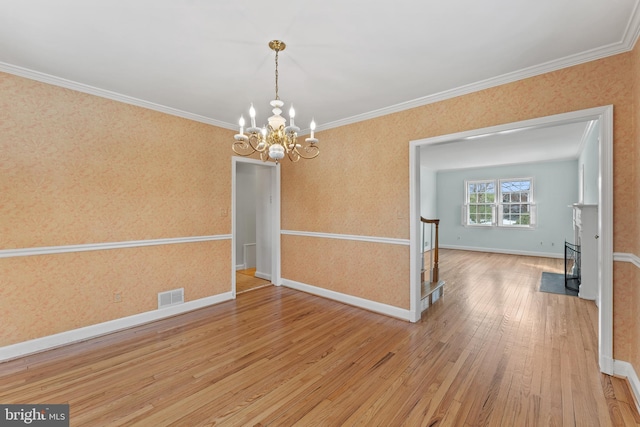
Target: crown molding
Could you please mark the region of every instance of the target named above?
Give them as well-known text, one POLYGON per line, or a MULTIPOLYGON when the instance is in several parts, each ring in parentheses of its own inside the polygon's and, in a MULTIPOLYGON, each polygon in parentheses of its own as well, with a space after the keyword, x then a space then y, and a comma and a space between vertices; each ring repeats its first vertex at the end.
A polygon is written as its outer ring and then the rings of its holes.
POLYGON ((595 49, 558 60, 530 67, 517 71, 445 91, 375 110, 362 114, 331 122, 317 127, 316 132, 339 127, 363 121, 442 101, 456 97, 469 94, 551 72, 588 62, 600 59, 629 51, 634 46, 628 47, 621 43, 617 43, 601 48, 595 49))
MULTIPOLYGON (((316 132, 348 125, 367 120, 438 102, 547 73, 626 52, 632 50, 640 35, 640 2, 637 1, 628 23, 621 41, 556 60, 541 64, 437 93, 327 123, 318 126, 316 132)), ((0 71, 65 88, 149 109, 195 121, 231 130, 236 130, 237 125, 147 101, 39 72, 5 63, 0 62, 0 71)), ((300 136, 309 133, 309 129, 301 129, 300 136)))
POLYGON ((632 13, 623 38, 622 43, 628 50, 632 50, 640 37, 640 2, 636 2, 636 4, 632 13))
POLYGON ((0 71, 10 74, 68 89, 112 100, 144 108, 187 119, 231 130, 235 130, 238 126, 207 117, 140 99, 77 82, 6 63, 0 61, 0 71))
POLYGON ((624 35, 621 41, 556 60, 548 62, 459 87, 379 109, 317 126, 316 132, 343 126, 387 115, 453 98, 532 77, 627 52, 632 50, 640 36, 640 2, 637 2, 630 18, 624 35))

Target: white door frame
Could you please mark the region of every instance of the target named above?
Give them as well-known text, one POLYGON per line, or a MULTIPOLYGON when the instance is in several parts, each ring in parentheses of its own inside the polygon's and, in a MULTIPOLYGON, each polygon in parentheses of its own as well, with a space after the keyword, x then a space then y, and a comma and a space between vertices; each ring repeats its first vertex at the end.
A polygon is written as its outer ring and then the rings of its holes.
POLYGON ((420 147, 432 144, 449 142, 483 134, 493 133, 528 127, 535 127, 566 124, 591 120, 599 120, 600 126, 599 151, 598 228, 598 252, 600 256, 598 272, 599 306, 599 319, 598 342, 599 364, 601 372, 612 375, 614 370, 613 347, 613 139, 613 105, 594 108, 468 131, 411 141, 409 153, 410 187, 410 291, 410 308, 412 321, 416 322, 421 318, 420 305, 420 247, 420 147))
POLYGON ((231 257, 231 289, 233 298, 236 297, 236 216, 236 198, 237 184, 236 180, 238 163, 245 163, 269 167, 271 168, 271 190, 272 196, 271 211, 271 228, 272 232, 271 261, 272 266, 271 271, 271 283, 277 285, 281 285, 281 271, 280 218, 281 213, 280 194, 280 165, 273 162, 265 162, 255 159, 232 156, 232 188, 231 195, 232 199, 231 206, 232 232, 231 257))

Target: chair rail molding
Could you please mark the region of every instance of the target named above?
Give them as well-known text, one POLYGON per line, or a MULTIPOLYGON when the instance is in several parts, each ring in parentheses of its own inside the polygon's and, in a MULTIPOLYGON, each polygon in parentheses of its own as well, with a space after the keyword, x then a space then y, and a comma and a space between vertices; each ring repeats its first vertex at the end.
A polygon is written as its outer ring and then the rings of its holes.
POLYGON ((117 249, 138 247, 162 245, 173 244, 179 244, 232 239, 230 234, 222 235, 197 236, 189 237, 169 238, 146 240, 126 241, 116 242, 68 245, 40 247, 12 249, 4 249, 0 250, 0 258, 7 258, 25 256, 43 255, 76 252, 117 249))

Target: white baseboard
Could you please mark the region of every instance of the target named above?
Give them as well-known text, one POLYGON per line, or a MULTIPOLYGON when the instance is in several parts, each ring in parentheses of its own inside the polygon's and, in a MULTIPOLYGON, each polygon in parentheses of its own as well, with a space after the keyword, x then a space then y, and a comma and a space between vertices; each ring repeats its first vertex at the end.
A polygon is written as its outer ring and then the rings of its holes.
POLYGON ((264 273, 262 272, 256 271, 255 273, 255 277, 256 277, 270 281, 271 281, 271 274, 264 273))
POLYGON ((240 265, 236 265, 235 268, 236 272, 238 270, 244 270, 246 269, 245 264, 238 264, 240 265))
POLYGON ((608 375, 614 375, 614 359, 606 355, 604 355, 600 354, 599 359, 599 367, 601 372, 608 375))
POLYGON ((411 311, 404 309, 354 296, 325 289, 283 278, 281 284, 287 287, 329 299, 392 317, 410 321, 413 317, 411 311))
POLYGON ((140 325, 173 316, 233 299, 233 295, 230 291, 222 294, 204 298, 165 308, 142 313, 60 333, 2 347, 0 347, 0 362, 55 348, 69 344, 86 340, 140 325))
POLYGON ((494 253, 506 254, 515 255, 530 256, 550 258, 564 258, 564 253, 558 254, 559 253, 540 252, 526 251, 512 250, 508 250, 492 248, 472 247, 465 246, 447 245, 440 244, 439 247, 442 249, 449 249, 471 251, 494 253))
POLYGON ((640 380, 637 375, 634 368, 630 363, 622 361, 615 360, 613 364, 613 373, 615 376, 624 377, 628 380, 635 402, 636 408, 640 413, 640 380))

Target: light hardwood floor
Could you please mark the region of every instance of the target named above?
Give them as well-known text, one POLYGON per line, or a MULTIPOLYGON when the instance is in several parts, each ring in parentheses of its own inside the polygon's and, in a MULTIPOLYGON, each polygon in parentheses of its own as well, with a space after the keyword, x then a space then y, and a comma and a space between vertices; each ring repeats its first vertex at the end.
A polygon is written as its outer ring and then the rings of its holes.
POLYGON ((632 426, 640 423, 627 382, 600 374, 597 367, 596 308, 593 302, 537 291, 542 271, 562 271, 562 260, 443 250, 441 256, 441 278, 447 281, 445 296, 426 311, 419 323, 412 324, 282 287, 269 286, 238 295, 236 300, 94 340, 0 364, 0 403, 70 403, 72 426, 130 425, 141 426, 352 426, 469 426, 484 425, 517 426, 632 426))
POLYGON ((256 268, 249 268, 251 269, 237 270, 236 273, 236 294, 241 293, 262 287, 271 285, 270 281, 256 277, 255 276, 256 268))

